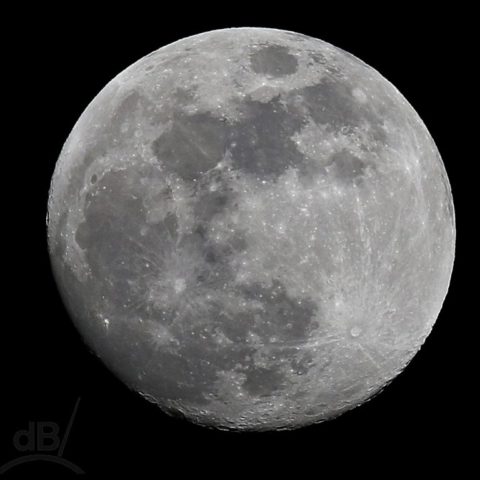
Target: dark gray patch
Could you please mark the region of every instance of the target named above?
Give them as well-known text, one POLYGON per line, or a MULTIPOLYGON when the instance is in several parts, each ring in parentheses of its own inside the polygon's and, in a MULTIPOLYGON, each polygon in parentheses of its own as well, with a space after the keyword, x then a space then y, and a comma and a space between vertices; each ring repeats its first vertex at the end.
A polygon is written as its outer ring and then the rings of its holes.
POLYGON ((312 353, 307 351, 302 354, 299 358, 294 357, 291 363, 291 367, 296 375, 305 375, 312 368, 315 363, 314 357, 312 353))
POLYGON ((285 374, 279 371, 278 368, 270 367, 272 368, 263 368, 257 366, 244 371, 246 378, 242 385, 244 389, 252 395, 261 396, 270 396, 285 386, 286 379, 285 374))
POLYGON ((284 173, 288 167, 297 167, 305 161, 305 157, 299 152, 294 143, 290 138, 304 126, 305 120, 295 112, 286 111, 277 97, 267 103, 248 101, 243 106, 245 110, 246 120, 240 124, 235 126, 232 132, 232 139, 235 143, 231 150, 233 163, 236 168, 263 179, 274 180, 284 173))
POLYGON ((227 338, 235 343, 242 344, 246 343, 248 334, 253 327, 254 323, 253 315, 249 312, 238 312, 232 316, 229 311, 224 309, 222 305, 218 304, 217 308, 218 312, 216 319, 219 329, 225 334, 227 338))
POLYGON ((223 175, 222 171, 209 171, 196 185, 195 196, 194 214, 196 219, 200 222, 209 223, 214 216, 223 212, 228 209, 231 210, 235 208, 235 201, 237 196, 229 182, 223 175))
POLYGON ((110 172, 101 179, 90 192, 86 195, 84 212, 86 220, 79 225, 76 234, 76 239, 79 246, 84 249, 92 247, 88 240, 92 236, 98 239, 109 240, 113 242, 116 240, 110 237, 111 230, 115 228, 121 231, 126 225, 123 219, 128 220, 133 215, 144 214, 143 206, 141 201, 133 196, 131 191, 128 191, 128 181, 127 172, 110 172))
POLYGON ((386 140, 386 133, 383 126, 383 120, 374 110, 370 104, 363 105, 358 103, 351 93, 352 87, 346 82, 339 80, 325 80, 318 84, 306 87, 291 93, 292 98, 303 98, 303 102, 313 120, 318 124, 329 126, 333 130, 337 131, 342 128, 346 129, 360 126, 364 121, 371 126, 372 138, 378 142, 382 142, 386 140))
POLYGON ((305 186, 311 186, 313 181, 317 176, 322 175, 326 175, 327 171, 324 165, 322 165, 319 161, 312 158, 307 157, 304 162, 298 165, 299 179, 300 183, 305 186))
POLYGON ((226 151, 228 131, 223 123, 205 112, 193 115, 178 115, 174 118, 171 128, 152 143, 153 152, 160 162, 169 170, 174 172, 182 179, 189 182, 197 180, 201 175, 217 165, 222 159, 226 151))
POLYGON ((176 88, 172 96, 173 97, 175 106, 179 107, 179 106, 183 108, 193 103, 195 98, 195 87, 191 85, 189 89, 181 88, 176 88))
POLYGON ((176 241, 178 236, 178 218, 174 213, 170 212, 165 217, 162 221, 151 227, 152 229, 157 231, 157 235, 160 229, 160 235, 167 235, 174 241, 176 241))
POLYGON ((110 136, 113 143, 117 141, 120 142, 120 137, 124 137, 125 133, 121 131, 123 125, 129 125, 131 124, 130 120, 135 114, 136 109, 140 107, 140 105, 146 101, 137 91, 133 90, 126 96, 113 113, 109 121, 108 127, 109 129, 106 133, 110 136))
POLYGON ((343 150, 334 154, 330 158, 329 165, 333 170, 334 176, 341 181, 348 184, 356 182, 362 177, 363 177, 367 168, 367 164, 347 150, 343 150))
MULTIPOLYGON (((164 348, 151 353, 153 359, 147 364, 146 373, 141 383, 158 398, 163 399, 185 402, 196 405, 204 405, 210 401, 205 394, 211 391, 218 374, 212 366, 204 363, 211 356, 199 351, 201 346, 197 342, 186 339, 186 344, 178 351, 170 351, 164 348)), ((148 352, 152 347, 146 346, 148 352)))
POLYGON ((149 387, 150 391, 160 398, 183 401, 194 404, 200 405, 209 403, 208 394, 212 392, 219 371, 232 371, 236 369, 248 369, 255 350, 247 345, 243 344, 238 344, 231 347, 227 345, 217 345, 216 340, 216 332, 221 329, 221 320, 218 315, 226 306, 205 299, 203 295, 198 299, 199 307, 195 309, 189 309, 182 319, 169 327, 171 334, 181 341, 174 347, 161 347, 152 352, 152 345, 146 342, 143 349, 145 353, 146 372, 145 381, 149 387))
POLYGON ((173 201, 173 192, 170 186, 166 185, 161 189, 153 194, 149 194, 148 201, 149 205, 164 205, 173 201))
POLYGON ((178 239, 177 218, 173 213, 168 213, 162 221, 148 227, 144 236, 139 239, 139 231, 147 225, 145 208, 139 191, 143 188, 136 174, 130 171, 106 173, 92 188, 86 199, 84 211, 85 221, 78 226, 75 237, 79 247, 83 249, 88 263, 96 281, 95 288, 97 294, 116 303, 124 304, 131 314, 134 310, 145 318, 155 314, 146 301, 142 301, 143 296, 148 289, 148 283, 152 275, 157 275, 162 271, 165 259, 172 255, 178 239))
POLYGON ((311 116, 317 124, 328 124, 338 129, 345 125, 358 125, 362 117, 362 113, 358 104, 354 102, 350 92, 346 85, 340 82, 334 82, 324 81, 316 85, 306 87, 300 91, 304 98, 304 102, 308 109, 311 116))
POLYGON ((246 248, 246 242, 242 234, 239 231, 232 239, 219 242, 210 240, 204 240, 202 246, 202 257, 205 263, 196 273, 197 284, 214 290, 224 288, 235 276, 230 264, 230 260, 233 255, 246 248))
POLYGON ((247 300, 254 300, 262 305, 261 309, 258 313, 259 318, 255 320, 250 330, 257 334, 264 343, 270 343, 272 336, 276 338, 275 343, 287 345, 301 343, 308 339, 310 333, 315 326, 312 321, 314 316, 318 311, 318 306, 312 301, 306 298, 296 298, 289 295, 281 281, 274 280, 271 287, 266 287, 259 284, 251 284, 243 286, 242 291, 247 300))
POLYGON ((240 232, 237 232, 236 234, 229 238, 228 243, 231 248, 235 251, 237 252, 241 252, 247 250, 248 244, 247 242, 244 234, 240 232))
MULTIPOLYGON (((249 345, 245 340, 249 328, 260 336, 262 342, 268 343, 272 335, 276 335, 281 343, 296 342, 305 338, 312 327, 311 318, 316 308, 310 301, 289 297, 281 284, 276 282, 269 288, 248 284, 240 292, 236 289, 232 292, 240 299, 254 299, 262 305, 257 319, 247 312, 228 314, 229 305, 217 297, 207 300, 204 294, 224 288, 234 277, 228 262, 231 254, 246 246, 241 232, 224 242, 211 242, 208 235, 208 223, 199 224, 193 233, 178 237, 177 217, 169 212, 162 221, 149 227, 147 233, 139 243, 138 230, 146 221, 146 213, 137 190, 142 188, 140 180, 147 172, 108 172, 95 183, 85 205, 85 221, 77 231, 78 242, 85 252, 96 281, 91 287, 96 297, 110 299, 117 311, 108 313, 113 319, 125 314, 125 319, 109 332, 109 344, 102 349, 114 370, 121 373, 128 381, 159 399, 177 400, 196 405, 206 405, 219 371, 237 371, 246 374, 244 388, 253 395, 269 395, 284 387, 286 380, 283 371, 277 367, 257 368, 252 359, 257 347, 249 345), (203 275, 202 280, 192 282, 188 295, 175 306, 167 310, 141 301, 151 279, 163 274, 164 260, 173 255, 204 260, 195 273, 203 275), (166 325, 178 343, 159 346, 136 327, 130 326, 132 316, 166 325), (229 338, 239 339, 231 346, 217 344, 215 332, 221 332, 229 338), (144 372, 142 380, 138 381, 135 374, 140 371, 144 372), (152 263, 153 270, 145 268, 145 260, 152 263), (126 307, 126 311, 118 307, 118 298, 126 307), (131 349, 131 342, 136 342, 137 348, 131 349)), ((309 366, 301 361, 291 364, 300 371, 309 366)), ((205 218, 210 218, 212 213, 204 213, 205 218)), ((219 208, 225 207, 222 199, 219 208)), ((98 337, 103 338, 101 328, 98 337)))
POLYGON ((129 186, 129 173, 125 171, 113 171, 103 176, 86 196, 84 209, 85 221, 80 224, 76 233, 76 240, 79 246, 91 253, 103 248, 111 253, 103 252, 109 257, 120 249, 131 227, 132 220, 136 219, 135 223, 140 224, 141 220, 146 220, 144 207, 141 200, 137 197, 129 186), (109 248, 115 245, 115 249, 109 248))
POLYGON ((219 326, 228 338, 237 343, 245 343, 250 333, 254 333, 258 337, 261 344, 271 344, 285 345, 301 343, 307 339, 314 326, 312 320, 317 310, 317 306, 308 299, 292 298, 288 295, 280 282, 275 282, 272 287, 267 288, 257 284, 244 285, 241 289, 240 294, 247 302, 253 300, 262 307, 253 310, 245 310, 232 316, 225 310, 223 305, 219 304, 215 307, 218 311, 216 318, 219 326))
POLYGON ((262 179, 274 180, 285 172, 288 167, 299 167, 303 162, 307 161, 290 138, 304 126, 305 122, 301 114, 293 110, 285 110, 278 97, 267 103, 263 103, 249 100, 238 105, 243 115, 243 120, 231 125, 206 113, 191 115, 177 115, 173 121, 171 128, 152 143, 153 152, 163 165, 186 181, 194 183, 207 173, 212 174, 211 170, 223 159, 226 152, 230 151, 233 167, 262 179))
MULTIPOLYGON (((92 105, 93 112, 102 119, 101 125, 99 125, 95 132, 95 137, 90 139, 92 143, 89 143, 87 153, 80 159, 78 154, 73 153, 71 160, 71 180, 68 184, 65 196, 65 204, 72 202, 78 194, 79 185, 83 185, 86 172, 91 164, 97 159, 106 155, 111 148, 118 147, 130 142, 133 131, 127 132, 122 132, 121 128, 124 121, 129 123, 131 115, 134 115, 137 108, 146 109, 153 107, 148 99, 140 95, 137 91, 133 90, 127 94, 116 110, 110 115, 106 113, 97 105, 92 105)), ((109 93, 107 98, 104 99, 105 103, 115 104, 115 98, 113 93, 109 93)))
POLYGON ((255 73, 269 75, 275 77, 279 77, 295 73, 298 67, 298 61, 289 51, 287 47, 279 45, 268 45, 262 47, 250 55, 250 60, 251 68, 255 73))

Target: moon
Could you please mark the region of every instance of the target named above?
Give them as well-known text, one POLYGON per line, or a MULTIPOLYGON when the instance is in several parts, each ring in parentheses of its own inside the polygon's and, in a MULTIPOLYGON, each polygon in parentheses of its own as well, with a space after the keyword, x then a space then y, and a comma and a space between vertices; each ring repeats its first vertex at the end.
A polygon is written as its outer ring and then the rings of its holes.
POLYGON ((328 420, 367 401, 399 374, 421 347, 436 321, 449 286, 455 250, 455 219, 450 185, 439 153, 424 123, 398 90, 375 70, 351 54, 320 40, 293 32, 263 28, 233 28, 207 32, 174 42, 140 59, 109 82, 85 109, 67 139, 53 173, 48 204, 48 243, 52 268, 63 302, 86 343, 124 383, 169 414, 212 428, 255 431, 291 429, 328 420))

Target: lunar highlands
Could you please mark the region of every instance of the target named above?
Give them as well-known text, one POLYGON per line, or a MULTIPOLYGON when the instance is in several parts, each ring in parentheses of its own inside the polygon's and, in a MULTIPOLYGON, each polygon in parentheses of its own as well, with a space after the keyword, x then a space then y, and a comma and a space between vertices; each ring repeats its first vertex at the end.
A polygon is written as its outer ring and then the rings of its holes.
POLYGON ((52 178, 48 208, 48 242, 53 271, 64 303, 86 343, 122 381, 166 412, 212 428, 254 431, 297 428, 332 418, 366 401, 400 373, 423 344, 439 313, 449 285, 455 249, 455 222, 451 191, 439 152, 421 119, 396 88, 372 68, 350 54, 323 41, 292 32, 260 28, 235 28, 208 32, 177 41, 142 58, 110 81, 83 112, 63 147, 52 178))

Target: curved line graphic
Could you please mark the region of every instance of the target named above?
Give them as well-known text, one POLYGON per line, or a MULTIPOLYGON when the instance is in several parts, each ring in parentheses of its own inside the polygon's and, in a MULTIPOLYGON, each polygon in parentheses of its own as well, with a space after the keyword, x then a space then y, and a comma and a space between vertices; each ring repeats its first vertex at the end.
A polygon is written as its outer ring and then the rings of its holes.
POLYGON ((0 475, 6 472, 12 468, 19 465, 36 461, 45 461, 55 463, 63 466, 71 470, 77 474, 83 474, 85 473, 81 468, 69 461, 61 457, 55 455, 41 454, 35 454, 31 455, 27 455, 13 460, 8 462, 0 467, 0 475))

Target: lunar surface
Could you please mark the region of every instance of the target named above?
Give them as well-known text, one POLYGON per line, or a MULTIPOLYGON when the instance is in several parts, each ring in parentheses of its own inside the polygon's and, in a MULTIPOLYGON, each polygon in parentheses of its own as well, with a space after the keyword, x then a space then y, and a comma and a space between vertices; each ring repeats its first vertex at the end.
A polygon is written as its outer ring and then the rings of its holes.
POLYGON ((291 429, 333 418, 370 398, 401 372, 425 341, 438 315, 448 289, 454 257, 455 221, 450 187, 439 152, 421 119, 399 91, 376 71, 352 55, 325 42, 292 32, 258 28, 238 28, 207 32, 175 42, 140 59, 108 83, 83 112, 64 145, 52 179, 48 208, 48 241, 53 271, 66 307, 88 345, 122 381, 167 412, 205 426, 237 430, 291 429))

